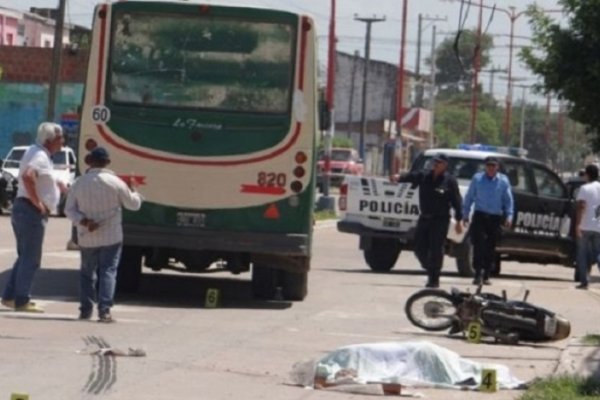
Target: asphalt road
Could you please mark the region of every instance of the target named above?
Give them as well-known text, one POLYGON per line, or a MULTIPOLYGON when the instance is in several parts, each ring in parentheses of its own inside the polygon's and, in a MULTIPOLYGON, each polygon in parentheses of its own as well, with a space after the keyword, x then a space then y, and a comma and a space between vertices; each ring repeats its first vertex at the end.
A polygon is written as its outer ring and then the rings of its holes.
MULTIPOLYGON (((550 374, 555 371, 569 341, 538 345, 469 344, 459 336, 450 337, 442 333, 426 333, 409 324, 403 312, 405 299, 424 284, 425 278, 411 253, 402 254, 394 270, 384 274, 374 274, 366 268, 358 248, 358 237, 338 233, 332 222, 318 223, 314 239, 314 253, 307 300, 298 303, 254 301, 251 296, 249 274, 235 276, 221 272, 199 275, 186 275, 173 272, 145 272, 139 294, 118 298, 112 313, 118 322, 110 325, 76 320, 79 253, 64 250, 71 229, 64 218, 51 218, 44 248, 43 267, 36 277, 34 297, 47 311, 38 315, 18 313, 5 309, 0 310, 0 399, 9 399, 12 393, 28 393, 31 400, 110 399, 346 399, 349 394, 320 390, 308 390, 292 385, 289 373, 296 362, 318 358, 339 347, 351 344, 390 341, 425 340, 438 344, 476 361, 506 364, 519 379, 526 380, 550 374), (146 357, 106 357, 90 353, 102 346, 127 351, 129 347, 144 349, 146 357), (210 287, 220 290, 221 304, 217 309, 205 308, 205 293, 210 287)), ((575 291, 571 270, 558 266, 503 263, 503 277, 494 280, 491 289, 498 293, 504 288, 510 297, 521 297, 526 288, 531 290, 530 300, 567 316, 572 320, 574 338, 593 332, 600 313, 594 280, 590 291, 575 291)), ((0 287, 4 286, 15 255, 9 216, 0 218, 0 287)), ((428 399, 515 399, 521 391, 505 391, 492 394, 435 389, 418 389, 428 399)), ((470 281, 457 276, 453 260, 446 257, 442 286, 470 287, 470 281)), ((353 395, 357 399, 373 399, 369 395, 353 395)))

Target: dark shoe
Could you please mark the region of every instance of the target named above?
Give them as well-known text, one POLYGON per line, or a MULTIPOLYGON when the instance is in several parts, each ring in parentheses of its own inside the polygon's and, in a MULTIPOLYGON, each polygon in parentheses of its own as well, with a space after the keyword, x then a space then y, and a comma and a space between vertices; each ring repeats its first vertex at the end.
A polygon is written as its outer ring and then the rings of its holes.
POLYGON ((114 320, 109 312, 105 312, 107 313, 101 313, 99 316, 98 322, 103 323, 112 323, 116 321, 114 320))
POLYGON ((439 282, 426 282, 428 283, 424 286, 427 288, 439 288, 440 286, 439 282))
POLYGON ((91 310, 87 311, 81 311, 78 318, 80 320, 90 320, 92 317, 93 311, 91 310))
POLYGON ((487 285, 487 286, 491 285, 491 281, 488 279, 484 279, 482 283, 484 284, 482 285, 487 285))
POLYGON ((581 284, 579 285, 578 286, 577 284, 576 289, 580 289, 587 290, 588 288, 588 284, 581 284))
POLYGON ((473 281, 473 284, 476 285, 481 285, 482 283, 482 279, 479 277, 475 277, 473 281))
POLYGON ((14 300, 2 299, 0 303, 4 306, 8 308, 13 309, 15 308, 15 302, 14 300))

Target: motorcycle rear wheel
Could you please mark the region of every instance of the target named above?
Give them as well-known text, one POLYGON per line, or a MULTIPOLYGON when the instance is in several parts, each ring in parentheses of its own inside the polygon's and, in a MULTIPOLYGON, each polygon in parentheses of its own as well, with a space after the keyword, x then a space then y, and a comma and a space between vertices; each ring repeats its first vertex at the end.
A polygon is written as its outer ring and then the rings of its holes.
POLYGON ((405 304, 405 312, 407 317, 412 324, 426 331, 442 331, 450 328, 455 323, 457 310, 456 306, 453 302, 453 297, 448 293, 441 290, 433 289, 425 289, 411 295, 407 300, 405 304))

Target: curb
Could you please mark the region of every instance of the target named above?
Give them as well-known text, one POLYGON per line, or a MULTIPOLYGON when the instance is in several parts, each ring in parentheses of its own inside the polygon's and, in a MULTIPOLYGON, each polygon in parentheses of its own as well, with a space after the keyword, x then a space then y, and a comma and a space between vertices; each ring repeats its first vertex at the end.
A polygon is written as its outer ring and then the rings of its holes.
POLYGON ((557 365, 553 373, 554 376, 561 376, 563 375, 576 376, 584 378, 593 378, 600 379, 600 347, 593 345, 583 344, 580 337, 571 338, 566 347, 562 349, 557 365))

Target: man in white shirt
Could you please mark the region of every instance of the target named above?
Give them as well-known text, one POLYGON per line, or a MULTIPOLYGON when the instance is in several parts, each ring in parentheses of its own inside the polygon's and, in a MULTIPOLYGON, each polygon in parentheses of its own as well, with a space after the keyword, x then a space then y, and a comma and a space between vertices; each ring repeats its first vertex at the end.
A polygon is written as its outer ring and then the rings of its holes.
POLYGON ((600 249, 600 182, 598 182, 599 170, 596 165, 590 164, 585 167, 584 177, 588 183, 584 184, 580 189, 577 196, 576 230, 577 252, 577 265, 579 281, 578 289, 587 289, 588 285, 588 267, 595 263, 599 263, 600 249))
POLYGON ((77 227, 78 239, 81 255, 80 288, 80 319, 91 319, 94 303, 98 304, 99 322, 114 322, 109 309, 112 307, 116 284, 117 270, 119 264, 123 240, 121 207, 131 210, 139 210, 142 203, 142 196, 134 190, 133 181, 127 184, 106 167, 111 161, 106 149, 98 146, 89 153, 85 160, 90 167, 85 174, 78 178, 70 189, 65 206, 65 214, 77 227), (98 284, 96 289, 96 279, 98 284))
POLYGON ((1 304, 5 306, 23 312, 44 312, 41 308, 31 301, 30 294, 36 271, 40 268, 44 235, 49 213, 56 210, 60 196, 60 191, 65 191, 66 187, 61 183, 56 181, 51 156, 60 150, 64 142, 62 129, 59 125, 49 122, 43 122, 38 128, 36 143, 29 147, 21 159, 18 177, 18 189, 11 213, 11 221, 17 244, 17 259, 12 267, 11 274, 3 292, 1 304))

